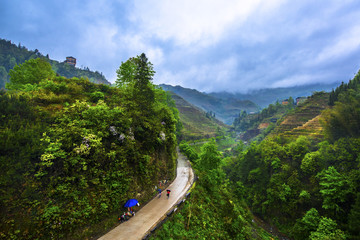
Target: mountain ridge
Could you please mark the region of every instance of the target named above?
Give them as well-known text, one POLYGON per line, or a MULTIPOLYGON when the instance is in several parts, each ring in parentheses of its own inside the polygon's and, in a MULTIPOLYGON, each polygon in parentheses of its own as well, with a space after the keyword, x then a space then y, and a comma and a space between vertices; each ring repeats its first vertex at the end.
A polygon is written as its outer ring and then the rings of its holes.
POLYGON ((173 92, 181 97, 190 103, 205 111, 214 113, 216 118, 228 125, 231 125, 234 118, 238 115, 240 111, 246 111, 251 112, 259 110, 259 107, 254 103, 248 100, 228 99, 221 99, 210 95, 205 93, 199 92, 198 90, 192 89, 184 88, 180 86, 174 86, 163 84, 158 85, 163 88, 165 91, 169 91, 173 92))
POLYGON ((330 83, 328 84, 314 84, 298 86, 291 87, 269 88, 264 88, 250 91, 247 93, 232 93, 224 91, 220 92, 215 92, 207 93, 211 96, 223 99, 233 99, 231 98, 242 100, 246 99, 251 101, 258 105, 262 108, 269 106, 268 105, 277 101, 281 101, 287 99, 291 97, 295 99, 298 97, 306 97, 310 96, 315 92, 323 91, 328 92, 340 85, 338 83, 330 83))
POLYGON ((28 60, 36 58, 41 58, 48 62, 52 65, 52 69, 58 74, 64 77, 69 78, 75 77, 79 78, 83 77, 88 78, 90 82, 101 84, 105 84, 110 85, 111 83, 107 80, 103 74, 97 71, 91 71, 87 66, 83 69, 72 66, 64 62, 60 62, 55 60, 50 59, 48 54, 45 56, 36 49, 34 50, 28 50, 24 45, 23 47, 20 43, 17 45, 8 40, 2 39, 0 37, 0 89, 5 87, 5 83, 9 82, 10 77, 8 73, 12 69, 17 65, 21 64, 28 60))

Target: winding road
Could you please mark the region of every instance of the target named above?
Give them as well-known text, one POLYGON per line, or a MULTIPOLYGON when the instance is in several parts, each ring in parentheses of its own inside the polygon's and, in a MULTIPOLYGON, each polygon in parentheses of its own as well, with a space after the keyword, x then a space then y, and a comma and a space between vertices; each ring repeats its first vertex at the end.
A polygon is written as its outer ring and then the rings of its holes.
POLYGON ((165 191, 160 198, 156 197, 138 211, 134 217, 118 226, 103 236, 98 239, 100 240, 118 240, 125 239, 123 240, 141 239, 145 237, 155 226, 165 218, 167 213, 174 208, 174 207, 180 200, 184 198, 187 192, 190 188, 194 180, 194 175, 190 164, 186 157, 178 151, 177 168, 177 175, 174 181, 166 188, 171 190, 170 198, 167 199, 165 191))

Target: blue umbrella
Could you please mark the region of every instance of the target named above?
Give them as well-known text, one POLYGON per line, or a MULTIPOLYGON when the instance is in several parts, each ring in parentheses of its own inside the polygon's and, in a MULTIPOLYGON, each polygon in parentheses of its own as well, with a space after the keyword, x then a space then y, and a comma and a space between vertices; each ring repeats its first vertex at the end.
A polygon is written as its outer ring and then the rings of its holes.
POLYGON ((136 199, 129 199, 124 205, 124 207, 132 207, 138 204, 138 200, 136 199))

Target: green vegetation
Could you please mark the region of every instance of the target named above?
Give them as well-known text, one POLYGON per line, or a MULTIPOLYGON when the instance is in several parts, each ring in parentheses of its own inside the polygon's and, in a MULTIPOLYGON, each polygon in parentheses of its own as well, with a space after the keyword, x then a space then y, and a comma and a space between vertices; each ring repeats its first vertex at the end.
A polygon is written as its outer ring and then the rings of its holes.
POLYGON ((289 113, 266 139, 258 143, 254 142, 248 147, 226 163, 224 169, 231 182, 243 185, 247 203, 254 213, 265 219, 270 223, 276 225, 285 233, 294 239, 359 239, 359 216, 360 165, 359 161, 360 151, 360 133, 359 128, 360 114, 359 85, 354 83, 359 80, 359 74, 347 84, 352 88, 341 87, 333 92, 339 93, 333 108, 327 108, 328 94, 322 93, 316 93, 302 106, 289 113), (316 121, 323 124, 320 129, 306 124, 306 123, 316 121), (299 131, 299 126, 308 126, 307 131, 299 131), (286 130, 283 125, 284 122, 287 123, 286 130))
POLYGON ((234 185, 227 181, 223 171, 220 167, 221 163, 221 154, 217 150, 216 142, 212 140, 203 145, 199 153, 195 152, 192 147, 185 143, 180 144, 180 148, 187 156, 191 160, 193 168, 198 178, 196 182, 196 186, 192 189, 190 197, 181 210, 168 221, 153 235, 151 239, 270 239, 274 239, 263 230, 257 228, 252 221, 252 214, 247 210, 246 205, 243 200, 244 194, 242 186, 234 185))
MULTIPOLYGON (((175 155, 176 139, 192 141, 179 145, 190 161, 198 178, 189 198, 178 213, 171 217, 152 238, 159 239, 273 239, 252 221, 260 217, 293 239, 360 239, 360 72, 347 84, 342 84, 331 93, 316 92, 303 103, 295 107, 290 97, 290 105, 272 104, 257 114, 248 114, 242 110, 234 122, 234 130, 249 134, 250 144, 236 141, 226 133, 227 126, 215 120, 219 113, 212 110, 201 111, 175 94, 170 94, 152 84, 154 73, 153 67, 144 54, 123 62, 117 71, 116 87, 89 82, 88 78, 66 77, 58 75, 61 67, 37 51, 33 52, 5 41, 0 41, 8 50, 1 57, 0 78, 7 81, 6 90, 0 90, 0 210, 0 238, 5 239, 84 239, 100 234, 113 226, 117 220, 113 218, 128 198, 136 197, 143 202, 155 195, 153 187, 160 180, 173 178, 175 173, 175 155)), ((214 107, 222 102, 208 96, 214 107)), ((74 68, 65 64, 65 68, 74 68)))
POLYGON ((116 223, 116 218, 110 218, 120 210, 127 199, 136 197, 143 202, 152 197, 154 193, 153 187, 160 179, 173 179, 175 172, 175 151, 176 143, 175 128, 178 120, 177 111, 169 95, 152 84, 153 71, 145 53, 132 59, 134 66, 133 73, 135 77, 127 82, 125 87, 114 88, 107 85, 98 85, 81 78, 67 78, 55 75, 48 62, 40 58, 29 60, 11 70, 8 91, 2 91, 0 95, 0 166, 2 170, 0 174, 0 239, 83 239, 102 232, 116 223), (103 221, 107 221, 107 226, 98 225, 103 221), (129 96, 138 96, 133 99, 129 96))
POLYGON ((76 68, 64 62, 60 62, 56 61, 50 59, 48 55, 45 56, 36 49, 34 51, 30 51, 25 47, 20 44, 16 45, 4 39, 0 39, 0 89, 5 87, 5 83, 9 82, 10 77, 9 72, 17 65, 23 64, 25 61, 39 58, 48 62, 51 64, 53 70, 58 74, 64 77, 69 78, 75 77, 80 78, 88 78, 90 82, 108 84, 110 84, 101 73, 97 72, 90 71, 90 69, 86 67, 84 69, 76 68))
POLYGON ((289 103, 285 105, 278 103, 270 105, 259 113, 252 114, 248 114, 242 111, 234 121, 232 131, 238 134, 240 132, 239 138, 244 141, 261 141, 267 136, 275 136, 294 140, 300 136, 307 136, 315 140, 321 141, 324 134, 322 125, 320 123, 320 115, 322 111, 329 107, 328 104, 329 94, 324 92, 316 92, 311 96, 307 97, 305 101, 296 105, 292 104, 293 102, 292 98, 289 98, 289 103))
POLYGON ((292 98, 290 96, 289 101, 289 103, 285 105, 281 104, 277 101, 276 104, 271 104, 266 108, 264 108, 261 112, 252 114, 249 114, 245 111, 241 111, 238 116, 234 120, 233 124, 234 130, 240 132, 245 131, 251 129, 257 128, 260 123, 265 123, 263 122, 270 123, 275 121, 279 118, 293 110, 295 106, 294 107, 294 102, 292 98))

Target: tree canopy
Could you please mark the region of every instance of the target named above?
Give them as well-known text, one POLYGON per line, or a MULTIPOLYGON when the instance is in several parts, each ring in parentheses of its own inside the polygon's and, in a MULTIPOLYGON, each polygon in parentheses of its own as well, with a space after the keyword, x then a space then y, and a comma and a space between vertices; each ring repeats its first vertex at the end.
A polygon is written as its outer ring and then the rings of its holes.
POLYGON ((39 58, 35 59, 31 59, 27 61, 20 65, 16 65, 9 73, 10 77, 10 83, 6 84, 6 88, 11 89, 20 89, 24 87, 24 85, 29 84, 33 85, 37 84, 41 81, 47 79, 52 79, 55 77, 55 73, 52 69, 51 65, 47 62, 39 58))

